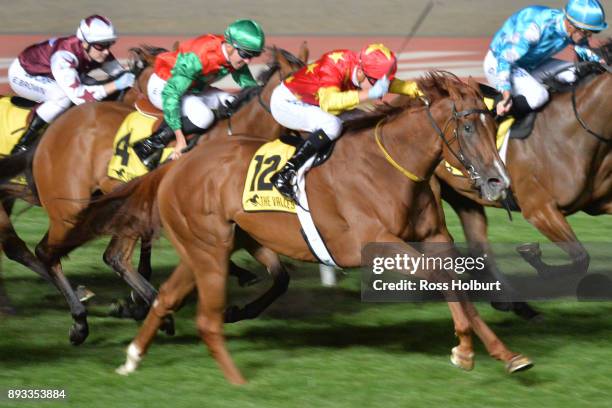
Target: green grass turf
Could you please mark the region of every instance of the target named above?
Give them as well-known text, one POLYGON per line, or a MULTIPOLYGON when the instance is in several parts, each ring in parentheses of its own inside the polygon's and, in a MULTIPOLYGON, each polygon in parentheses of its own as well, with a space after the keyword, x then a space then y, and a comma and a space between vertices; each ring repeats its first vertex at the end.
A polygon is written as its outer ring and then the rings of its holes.
MULTIPOLYGON (((449 365, 449 351, 456 342, 446 304, 361 304, 359 273, 348 274, 332 289, 320 287, 316 265, 291 263, 292 282, 289 291, 259 319, 226 326, 229 348, 238 366, 250 382, 242 388, 228 385, 198 337, 194 324, 194 298, 176 315, 177 335, 169 338, 160 333, 137 373, 125 379, 113 371, 124 360, 124 349, 136 333, 139 324, 105 316, 111 299, 128 294, 125 285, 100 261, 105 240, 76 251, 63 266, 73 285, 85 284, 98 294, 89 305, 90 335, 85 344, 75 348, 68 343, 67 333, 71 320, 62 296, 28 270, 13 262, 3 260, 2 274, 18 316, 0 319, 0 388, 55 389, 65 389, 69 399, 64 402, 14 402, 0 396, 0 406, 15 407, 64 406, 87 407, 378 407, 513 407, 608 406, 612 405, 610 350, 612 305, 608 303, 542 302, 535 305, 546 315, 543 323, 528 323, 513 316, 494 311, 484 303, 478 307, 490 325, 511 348, 532 357, 537 365, 530 371, 511 376, 505 374, 502 363, 490 359, 478 341, 476 368, 467 374, 449 365)), ((495 242, 546 241, 522 218, 510 223, 502 211, 489 211, 491 236, 495 242)), ((580 238, 588 243, 609 241, 612 218, 577 215, 570 219, 580 238)), ((16 229, 32 247, 41 236, 48 221, 37 207, 16 218, 16 229)), ((176 256, 166 240, 159 241, 154 249, 155 284, 159 284, 176 263, 176 256)), ((232 280, 228 294, 231 302, 243 304, 269 285, 269 280, 253 288, 241 289, 232 280)), ((449 225, 455 238, 463 240, 455 215, 447 211, 449 225)), ((244 253, 234 255, 238 263, 264 274, 244 253)))

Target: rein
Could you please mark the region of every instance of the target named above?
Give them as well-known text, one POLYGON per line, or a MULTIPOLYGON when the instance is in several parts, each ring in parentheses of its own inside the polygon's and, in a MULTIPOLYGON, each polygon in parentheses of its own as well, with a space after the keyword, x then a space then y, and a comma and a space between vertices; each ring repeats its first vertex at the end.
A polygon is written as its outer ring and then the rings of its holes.
POLYGON ((572 106, 575 116, 577 120, 584 130, 586 130, 589 134, 593 136, 600 141, 607 144, 612 144, 612 140, 607 139, 592 130, 584 121, 580 115, 577 108, 576 99, 576 92, 577 86, 572 86, 571 96, 572 106))
MULTIPOLYGON (((444 132, 437 124, 431 113, 429 100, 426 98, 421 98, 425 104, 428 117, 432 126, 447 148, 466 169, 472 181, 478 180, 481 177, 470 162, 465 158, 459 144, 459 151, 452 150, 451 145, 455 140, 459 141, 458 134, 458 119, 474 114, 491 114, 490 110, 473 108, 457 112, 454 102, 452 108, 452 114, 444 126, 445 131, 451 121, 455 121, 455 128, 453 132, 453 136, 450 141, 446 139, 444 132)), ((382 142, 382 127, 386 118, 382 118, 376 125, 374 134, 376 142, 379 148, 388 162, 405 176, 411 180, 417 182, 425 181, 426 179, 418 176, 406 169, 396 162, 385 148, 382 142)))

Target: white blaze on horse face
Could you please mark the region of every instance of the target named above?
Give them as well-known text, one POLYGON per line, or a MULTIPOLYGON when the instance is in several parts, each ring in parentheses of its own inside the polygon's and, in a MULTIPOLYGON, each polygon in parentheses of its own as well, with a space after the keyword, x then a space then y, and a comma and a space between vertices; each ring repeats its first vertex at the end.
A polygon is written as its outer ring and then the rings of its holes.
POLYGON ((480 119, 484 127, 485 125, 486 127, 486 117, 483 112, 482 114, 481 112, 480 117, 480 119))

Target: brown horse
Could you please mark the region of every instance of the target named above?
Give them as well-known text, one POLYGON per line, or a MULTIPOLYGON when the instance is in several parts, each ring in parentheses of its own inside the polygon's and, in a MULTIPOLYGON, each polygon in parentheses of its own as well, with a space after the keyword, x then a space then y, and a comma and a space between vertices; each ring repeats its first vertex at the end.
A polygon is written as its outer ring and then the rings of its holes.
MULTIPOLYGON (((88 335, 87 313, 64 275, 59 261, 49 256, 50 249, 63 240, 76 214, 87 205, 89 197, 96 192, 107 193, 123 183, 107 176, 107 166, 113 152, 113 141, 115 133, 125 116, 133 111, 133 107, 125 104, 105 102, 86 104, 76 107, 60 117, 49 127, 36 149, 32 165, 38 196, 49 217, 50 223, 49 230, 36 249, 36 254, 68 301, 74 321, 70 331, 70 341, 74 344, 81 344, 88 335)), ((274 64, 265 74, 265 86, 246 91, 238 97, 238 103, 246 102, 244 106, 229 119, 213 128, 204 138, 215 139, 226 137, 232 132, 238 134, 250 129, 265 137, 277 137, 281 129, 265 111, 272 91, 282 78, 301 66, 307 58, 307 48, 303 45, 300 60, 283 51, 274 51, 274 64)), ((123 239, 114 236, 104 254, 104 260, 150 305, 158 293, 131 265, 131 258, 138 237, 123 239)), ((252 244, 249 239, 243 245, 273 273, 286 275, 277 256, 252 244)), ((11 158, 0 161, 0 178, 5 179, 25 168, 7 164, 11 158)), ((147 245, 140 255, 150 257, 150 239, 143 240, 147 245)), ((172 327, 167 326, 166 331, 173 331, 172 327)), ((151 207, 152 214, 157 211, 151 207)))
MULTIPOLYGON (((431 100, 431 106, 405 107, 374 128, 349 132, 337 144, 331 158, 321 166, 309 171, 307 192, 318 199, 310 208, 319 229, 336 261, 344 267, 360 266, 362 246, 370 242, 396 243, 412 257, 418 252, 404 242, 415 241, 446 243, 449 251, 452 240, 439 214, 440 210, 428 183, 411 181, 395 168, 408 169, 424 180, 431 176, 446 150, 450 150, 468 165, 470 174, 486 197, 493 200, 498 198, 506 187, 507 176, 494 147, 493 134, 495 127, 492 118, 485 114, 484 105, 473 81, 468 85, 445 73, 432 73, 418 84, 431 100), (373 140, 372 133, 378 134, 381 147, 373 140)), ((139 333, 129 347, 126 364, 117 370, 122 374, 128 374, 136 369, 165 316, 177 308, 188 293, 197 287, 199 298, 197 326, 202 338, 228 380, 233 383, 245 382, 226 349, 223 333, 225 290, 229 256, 234 248, 235 224, 266 247, 291 258, 313 262, 315 258, 300 233, 300 225, 295 215, 282 213, 245 213, 241 203, 242 189, 250 159, 262 142, 255 139, 243 137, 223 140, 222 144, 207 142, 167 172, 161 181, 152 174, 134 181, 141 186, 131 189, 135 197, 124 196, 125 206, 116 208, 119 220, 137 216, 145 204, 157 201, 162 222, 167 234, 180 255, 182 261, 164 284, 139 333)), ((452 363, 464 369, 473 368, 472 329, 482 339, 491 355, 507 363, 508 372, 531 367, 529 359, 509 351, 482 320, 474 307, 463 294, 447 290, 452 317, 460 344, 452 350, 452 363)), ((103 215, 97 220, 101 225, 112 221, 103 215)), ((448 281, 449 275, 440 273, 434 278, 448 281)), ((422 270, 417 275, 433 279, 422 270)))
MULTIPOLYGON (((49 282, 54 283, 45 266, 29 249, 25 243, 17 234, 11 222, 10 217, 16 198, 20 198, 32 205, 40 205, 37 195, 32 193, 32 186, 26 186, 7 182, 17 175, 28 171, 34 151, 34 147, 30 152, 12 156, 6 159, 0 160, 0 172, 4 175, 0 189, 0 200, 2 204, 0 208, 0 245, 8 258, 20 263, 38 274, 49 282)), ((109 98, 123 103, 127 106, 132 106, 140 93, 145 88, 152 69, 146 69, 153 64, 155 54, 166 50, 160 48, 145 46, 141 48, 134 48, 130 50, 129 70, 138 76, 134 87, 127 90, 109 96, 109 98)), ((10 305, 7 294, 0 287, 0 315, 4 309, 13 314, 14 310, 10 305)), ((140 265, 143 272, 150 269, 150 262, 146 249, 142 253, 140 265)), ((109 80, 104 80, 100 83, 104 83, 109 80)))
MULTIPOLYGON (((609 96, 612 91, 612 78, 610 68, 594 63, 577 63, 578 72, 583 72, 587 76, 568 92, 554 94, 549 102, 538 114, 532 134, 527 139, 510 139, 507 150, 507 168, 512 180, 512 192, 523 216, 545 236, 568 254, 572 262, 564 265, 551 265, 543 262, 538 244, 526 244, 518 248, 520 254, 544 277, 558 276, 570 273, 586 273, 589 263, 589 256, 565 218, 581 210, 591 215, 612 214, 612 100, 609 96)), ((482 198, 471 190, 469 180, 454 176, 441 165, 435 172, 440 181, 442 196, 459 215, 467 238, 475 252, 488 251, 487 224, 483 206, 499 206, 501 205, 482 198)), ((598 51, 608 64, 612 63, 612 40, 608 40, 598 51)))

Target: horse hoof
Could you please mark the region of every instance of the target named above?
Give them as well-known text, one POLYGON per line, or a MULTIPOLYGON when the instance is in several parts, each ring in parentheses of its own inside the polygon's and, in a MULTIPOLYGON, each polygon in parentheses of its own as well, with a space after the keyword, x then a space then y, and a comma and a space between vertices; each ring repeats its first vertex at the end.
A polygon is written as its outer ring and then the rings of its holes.
POLYGON ((126 308, 123 300, 116 300, 111 303, 109 307, 108 314, 111 317, 120 318, 124 318, 126 313, 125 310, 126 308))
POLYGON ((162 325, 160 326, 160 330, 164 332, 166 335, 170 336, 174 336, 175 334, 175 326, 172 314, 167 316, 165 316, 162 320, 162 325))
POLYGON ((451 353, 450 360, 452 365, 466 371, 471 371, 474 367, 474 353, 472 352, 468 353, 464 353, 460 351, 458 347, 454 347, 451 353))
POLYGON ((233 323, 243 319, 241 319, 241 309, 237 306, 233 305, 227 308, 226 309, 224 315, 224 322, 227 323, 233 323))
POLYGON ((75 293, 81 303, 84 303, 95 297, 95 293, 90 290, 86 287, 82 285, 78 285, 76 289, 75 293))
POLYGON ((69 330, 69 337, 71 345, 77 346, 81 344, 85 341, 88 336, 89 332, 87 323, 77 323, 75 322, 69 330))
POLYGON ((513 357, 506 365, 506 369, 507 373, 511 374, 516 372, 525 371, 533 367, 534 363, 527 357, 520 354, 513 357))
POLYGON ((123 376, 127 376, 134 372, 134 370, 130 370, 125 364, 120 366, 115 370, 115 374, 116 373, 123 376))
POLYGON ((542 254, 539 243, 527 243, 521 245, 516 248, 517 252, 526 260, 529 262, 531 260, 540 258, 542 254))

